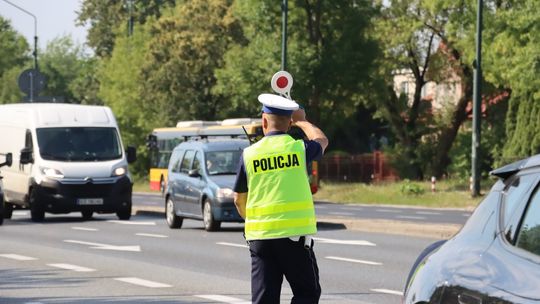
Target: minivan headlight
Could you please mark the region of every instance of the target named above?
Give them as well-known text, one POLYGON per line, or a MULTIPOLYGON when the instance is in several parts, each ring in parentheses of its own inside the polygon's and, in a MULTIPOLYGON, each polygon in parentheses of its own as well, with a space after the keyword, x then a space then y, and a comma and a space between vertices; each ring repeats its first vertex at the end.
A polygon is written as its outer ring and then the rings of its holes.
POLYGON ((40 169, 42 174, 50 178, 64 178, 64 177, 63 173, 59 170, 52 168, 45 167, 41 167, 40 169))
POLYGON ((225 199, 234 198, 234 192, 232 189, 228 188, 219 188, 217 191, 217 198, 220 199, 225 199))
POLYGON ((113 176, 121 176, 126 174, 127 172, 127 167, 121 166, 123 167, 119 167, 113 170, 112 175, 113 176))

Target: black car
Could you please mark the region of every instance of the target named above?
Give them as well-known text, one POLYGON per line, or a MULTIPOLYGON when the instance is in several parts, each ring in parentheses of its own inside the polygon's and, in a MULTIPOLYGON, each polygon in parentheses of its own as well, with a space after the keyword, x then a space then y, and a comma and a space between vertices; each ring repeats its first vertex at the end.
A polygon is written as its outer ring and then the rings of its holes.
POLYGON ((236 178, 236 173, 240 157, 244 148, 250 145, 247 139, 229 139, 206 139, 186 141, 177 146, 173 151, 168 165, 168 179, 166 188, 165 199, 166 220, 170 228, 181 228, 184 218, 203 219, 205 230, 210 231, 218 230, 223 222, 243 222, 234 205, 234 193, 232 189, 236 178))
POLYGON ((423 251, 415 262, 407 280, 404 295, 404 303, 461 303, 465 304, 488 303, 540 303, 540 154, 530 158, 514 163, 493 171, 491 174, 499 178, 486 197, 476 209, 462 229, 451 240, 434 243, 423 251))
MULTIPOLYGON (((3 223, 4 218, 10 218, 11 216, 12 209, 10 208, 6 208, 5 205, 4 198, 4 194, 2 188, 2 182, 1 180, 2 178, 0 174, 0 225, 4 224, 3 223)), ((12 156, 11 152, 6 154, 0 154, 5 156, 5 161, 2 163, 0 163, 0 167, 7 166, 11 166, 12 164, 12 156)))

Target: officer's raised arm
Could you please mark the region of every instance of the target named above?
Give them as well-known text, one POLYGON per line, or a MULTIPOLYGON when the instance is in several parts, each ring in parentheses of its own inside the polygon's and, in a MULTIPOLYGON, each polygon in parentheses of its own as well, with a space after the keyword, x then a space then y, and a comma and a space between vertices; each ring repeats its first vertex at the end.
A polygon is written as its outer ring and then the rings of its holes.
POLYGON ((308 121, 307 122, 306 115, 304 109, 301 108, 293 112, 292 116, 292 120, 293 124, 300 128, 304 132, 308 139, 318 142, 322 146, 323 153, 327 147, 329 143, 328 139, 321 129, 320 129, 308 121))

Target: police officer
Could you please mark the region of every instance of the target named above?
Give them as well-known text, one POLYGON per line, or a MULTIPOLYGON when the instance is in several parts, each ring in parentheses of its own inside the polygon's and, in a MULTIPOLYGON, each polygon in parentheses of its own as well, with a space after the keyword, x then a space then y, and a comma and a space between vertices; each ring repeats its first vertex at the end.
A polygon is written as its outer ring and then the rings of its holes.
POLYGON ((252 304, 279 304, 283 277, 287 279, 293 292, 291 303, 318 303, 321 292, 317 262, 314 254, 312 237, 317 231, 314 205, 307 174, 307 163, 320 158, 328 144, 328 140, 321 130, 306 120, 305 113, 296 102, 280 96, 271 94, 261 94, 258 100, 263 104, 262 125, 264 136, 260 141, 244 150, 239 166, 235 187, 235 204, 240 214, 245 220, 245 237, 249 244, 251 259, 251 276, 252 304), (296 140, 286 133, 290 129, 292 123, 301 128, 309 140, 296 140))

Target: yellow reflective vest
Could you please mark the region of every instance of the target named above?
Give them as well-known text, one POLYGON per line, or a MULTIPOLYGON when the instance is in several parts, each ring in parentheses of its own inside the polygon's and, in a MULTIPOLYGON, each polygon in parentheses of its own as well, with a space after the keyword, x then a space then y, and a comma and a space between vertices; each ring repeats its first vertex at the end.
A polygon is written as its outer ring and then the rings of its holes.
POLYGON ((317 230, 314 205, 308 179, 306 166, 305 145, 302 140, 296 140, 285 134, 265 137, 255 144, 245 149, 243 155, 247 175, 248 193, 246 208, 245 231, 246 240, 253 240, 272 239, 315 234, 317 230))

